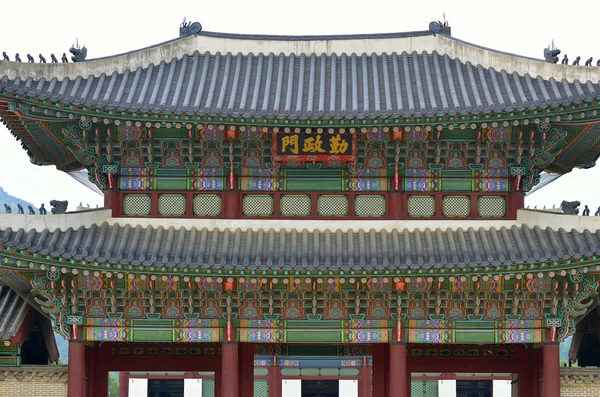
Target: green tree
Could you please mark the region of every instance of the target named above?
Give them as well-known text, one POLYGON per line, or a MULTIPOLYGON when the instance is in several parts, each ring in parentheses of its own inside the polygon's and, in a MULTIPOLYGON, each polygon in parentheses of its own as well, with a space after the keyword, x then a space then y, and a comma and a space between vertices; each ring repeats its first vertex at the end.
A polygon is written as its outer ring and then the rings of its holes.
POLYGON ((112 397, 118 397, 119 393, 119 373, 117 372, 113 372, 109 373, 109 396, 112 397))

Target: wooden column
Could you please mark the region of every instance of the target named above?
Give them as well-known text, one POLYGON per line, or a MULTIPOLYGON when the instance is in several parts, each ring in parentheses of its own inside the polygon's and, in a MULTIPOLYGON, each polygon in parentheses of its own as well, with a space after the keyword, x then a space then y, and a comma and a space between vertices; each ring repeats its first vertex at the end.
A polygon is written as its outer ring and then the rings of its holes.
POLYGON ((119 397, 128 397, 129 395, 129 373, 125 371, 123 371, 119 373, 119 397))
POLYGON ((215 371, 214 378, 214 397, 221 397, 221 383, 222 381, 221 370, 219 367, 219 369, 215 371))
POLYGON ((241 195, 239 191, 227 191, 222 194, 222 199, 223 217, 227 219, 239 219, 241 214, 240 215, 241 203, 241 195))
POLYGON ((543 397, 560 397, 560 358, 559 343, 547 343, 543 345, 543 391, 544 389, 543 397))
POLYGON ((104 209, 112 209, 112 217, 119 217, 122 215, 121 210, 120 196, 118 191, 107 190, 103 191, 104 197, 104 209))
POLYGON ((238 397, 239 389, 238 391, 239 382, 238 363, 239 359, 238 348, 238 343, 234 342, 226 342, 222 344, 222 350, 221 381, 220 383, 221 387, 221 397, 238 397))
MULTIPOLYGON (((71 340, 69 343, 68 360, 69 358, 68 373, 68 382, 67 397, 80 397, 84 396, 85 390, 85 345, 83 341, 77 340, 71 340)), ((95 374, 91 375, 95 377, 95 374)))
POLYGON ((371 373, 371 368, 367 364, 366 357, 363 362, 363 366, 360 367, 359 378, 359 385, 358 383, 359 388, 358 397, 371 397, 372 390, 371 373))
POLYGON ((389 349, 390 349, 389 358, 389 397, 411 397, 407 393, 408 389, 407 362, 407 353, 406 344, 402 342, 398 342, 396 343, 391 343, 389 349))
POLYGON ((98 371, 94 376, 98 377, 97 378, 96 385, 96 397, 104 397, 108 396, 109 390, 109 375, 108 371, 98 371))
POLYGON ((268 394, 269 397, 282 397, 282 382, 280 370, 279 366, 277 364, 276 358, 274 358, 273 365, 269 367, 268 384, 269 389, 268 394))
POLYGON ((239 365, 239 388, 238 392, 240 397, 254 397, 254 360, 255 346, 251 343, 239 343, 239 357, 238 361, 239 365))
POLYGON ((388 360, 386 358, 386 344, 372 344, 372 358, 373 362, 372 371, 372 397, 386 397, 387 381, 388 360))

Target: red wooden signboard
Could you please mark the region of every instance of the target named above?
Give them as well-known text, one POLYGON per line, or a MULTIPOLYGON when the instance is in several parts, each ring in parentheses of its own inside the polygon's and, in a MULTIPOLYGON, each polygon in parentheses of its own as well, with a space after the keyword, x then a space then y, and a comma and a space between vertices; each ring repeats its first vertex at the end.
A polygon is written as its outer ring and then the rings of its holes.
POLYGON ((355 134, 344 134, 338 133, 332 134, 326 133, 322 134, 290 133, 274 133, 272 142, 273 146, 273 153, 275 161, 286 162, 297 161, 301 162, 326 161, 354 161, 356 157, 357 142, 355 134))

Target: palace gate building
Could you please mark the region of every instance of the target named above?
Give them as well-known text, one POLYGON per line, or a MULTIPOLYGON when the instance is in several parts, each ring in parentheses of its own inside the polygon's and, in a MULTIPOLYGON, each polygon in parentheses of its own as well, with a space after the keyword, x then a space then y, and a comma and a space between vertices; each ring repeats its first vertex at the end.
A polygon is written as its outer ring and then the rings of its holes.
MULTIPOLYGON (((201 32, 130 53, 75 63, 40 64, 0 61, 0 117, 37 165, 53 165, 66 172, 87 172, 89 182, 104 192, 105 210, 48 216, 6 215, 0 225, 1 281, 22 296, 31 298, 52 318, 55 330, 69 341, 68 397, 107 396, 108 371, 139 373, 176 372, 192 378, 210 372, 215 397, 253 396, 256 369, 257 395, 282 396, 282 378, 302 376, 320 385, 302 396, 330 395, 327 381, 344 377, 357 381, 360 397, 410 396, 411 380, 438 374, 499 374, 512 380, 513 396, 559 396, 559 341, 576 334, 574 357, 598 366, 596 336, 600 256, 600 233, 594 219, 522 210, 525 194, 539 183, 542 171, 564 174, 576 167, 592 167, 600 154, 600 67, 562 65, 498 52, 454 39, 448 27, 433 23, 428 31, 371 35, 286 37, 241 35, 201 32)), ((169 395, 167 382, 159 383, 154 395, 169 395)))

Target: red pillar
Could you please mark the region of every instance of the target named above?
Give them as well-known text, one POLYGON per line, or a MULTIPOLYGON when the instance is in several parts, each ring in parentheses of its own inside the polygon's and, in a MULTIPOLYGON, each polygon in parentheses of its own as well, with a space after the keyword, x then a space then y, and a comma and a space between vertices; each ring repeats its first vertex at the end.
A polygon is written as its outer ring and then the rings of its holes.
POLYGON ((237 191, 228 191, 223 193, 223 217, 227 219, 240 219, 241 198, 241 194, 237 191))
POLYGON ((104 194, 104 209, 112 209, 112 217, 118 217, 122 215, 121 210, 120 196, 118 191, 107 190, 103 192, 104 194))
POLYGON ((273 366, 269 367, 269 372, 268 385, 269 389, 268 394, 269 397, 282 397, 282 381, 280 372, 280 368, 276 364, 276 360, 273 366))
POLYGON ((543 388, 544 392, 543 397, 560 397, 560 358, 559 343, 547 343, 543 345, 543 388))
POLYGON ((239 387, 238 391, 240 397, 254 397, 254 358, 255 348, 254 344, 248 343, 239 343, 239 387))
POLYGON ((238 397, 239 376, 238 371, 238 343, 234 342, 227 342, 222 344, 221 389, 221 397, 238 397))
POLYGON ((222 379, 220 367, 219 369, 215 371, 214 380, 214 397, 221 397, 221 385, 222 379))
POLYGON ((408 389, 407 364, 407 353, 406 344, 401 342, 402 343, 394 343, 390 344, 389 367, 389 397, 410 397, 407 394, 408 389))
POLYGON ((71 340, 69 343, 68 359, 69 357, 68 374, 68 386, 67 397, 80 397, 84 396, 85 390, 85 345, 83 341, 77 340, 71 340))
POLYGON ((359 390, 358 397, 371 397, 372 390, 371 375, 371 368, 367 365, 366 360, 360 368, 359 379, 359 390))
POLYGON ((99 371, 93 376, 97 377, 96 384, 96 396, 94 397, 108 397, 109 395, 109 382, 108 375, 109 375, 107 371, 99 371))
POLYGON ((119 373, 119 397, 128 397, 129 393, 129 373, 123 371, 119 373))
POLYGON ((85 370, 86 374, 86 386, 85 384, 86 392, 86 397, 95 397, 95 374, 96 370, 95 365, 95 351, 89 347, 85 347, 85 358, 86 366, 85 370))
POLYGON ((373 344, 371 349, 372 353, 372 359, 373 363, 372 368, 372 397, 386 397, 386 383, 387 379, 386 373, 388 364, 386 358, 386 344, 373 344))

